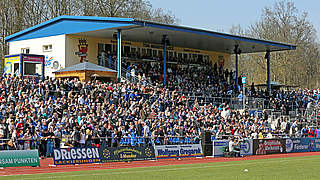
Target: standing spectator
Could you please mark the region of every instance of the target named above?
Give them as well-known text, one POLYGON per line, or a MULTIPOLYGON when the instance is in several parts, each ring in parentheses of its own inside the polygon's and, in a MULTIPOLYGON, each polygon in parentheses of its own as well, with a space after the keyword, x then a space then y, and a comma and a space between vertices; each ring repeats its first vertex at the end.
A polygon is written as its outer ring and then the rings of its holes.
POLYGON ((243 105, 243 97, 244 99, 243 93, 241 90, 240 93, 238 96, 238 105, 239 109, 243 109, 244 108, 243 105))
POLYGON ((83 128, 81 128, 80 133, 80 147, 82 148, 86 146, 86 138, 85 129, 83 128))
POLYGON ((25 134, 23 135, 24 145, 24 150, 30 150, 31 148, 31 144, 32 136, 29 129, 27 129, 25 134))
POLYGON ((97 126, 96 125, 93 131, 92 130, 92 135, 93 143, 95 147, 99 147, 100 142, 99 127, 97 126))
POLYGON ((47 142, 46 153, 46 157, 52 156, 53 149, 54 147, 54 133, 52 127, 50 127, 48 132, 43 135, 46 137, 47 137, 47 142))
POLYGON ((118 134, 117 130, 114 130, 111 137, 112 137, 112 142, 111 140, 112 144, 112 147, 117 147, 118 145, 118 134))
POLYGON ((4 135, 3 131, 0 131, 0 152, 2 150, 6 150, 6 143, 4 139, 3 141, 4 135))
POLYGON ((56 128, 54 132, 54 148, 60 148, 60 146, 62 135, 60 128, 56 128))
POLYGON ((75 125, 73 128, 73 131, 71 135, 72 139, 72 143, 73 147, 80 147, 80 142, 79 144, 80 140, 80 133, 77 127, 75 125))
POLYGON ((89 129, 91 128, 87 128, 86 133, 86 147, 92 147, 92 130, 89 129))

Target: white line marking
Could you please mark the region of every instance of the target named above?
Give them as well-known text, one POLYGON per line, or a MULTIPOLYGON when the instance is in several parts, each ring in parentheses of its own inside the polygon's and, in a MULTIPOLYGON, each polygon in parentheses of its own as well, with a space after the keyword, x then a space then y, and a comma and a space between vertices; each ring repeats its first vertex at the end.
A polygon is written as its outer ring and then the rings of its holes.
MULTIPOLYGON (((271 160, 264 162, 251 162, 247 163, 227 164, 214 166, 209 166, 189 167, 175 168, 172 166, 180 166, 178 165, 166 165, 165 167, 167 166, 171 167, 170 169, 166 168, 167 169, 153 169, 147 170, 149 169, 143 170, 134 171, 118 172, 109 172, 107 171, 112 169, 106 169, 106 172, 102 173, 91 174, 89 173, 83 174, 79 174, 71 175, 61 174, 61 176, 51 176, 39 177, 21 178, 26 180, 41 179, 49 179, 47 178, 54 179, 64 177, 72 177, 91 176, 110 175, 118 175, 122 174, 139 173, 156 172, 169 171, 173 171, 186 170, 193 169, 212 168, 227 167, 234 166, 251 165, 267 163, 282 162, 298 161, 307 160, 314 160, 315 158, 314 156, 310 156, 310 158, 297 159, 283 160, 275 160, 271 161, 271 160)), ((165 166, 155 166, 151 167, 136 167, 133 169, 142 168, 150 168, 159 167, 163 167, 165 166)), ((42 174, 37 174, 40 175, 49 175, 52 173, 44 173, 42 174)), ((25 174, 23 175, 34 176, 34 174, 25 174)), ((65 172, 57 172, 60 173, 67 173, 65 172)), ((133 168, 128 168, 128 170, 129 170, 133 168)), ((23 176, 21 175, 16 175, 19 176, 23 176)), ((85 172, 89 172, 91 171, 87 171, 85 172)), ((244 161, 239 161, 242 162, 244 161)), ((120 169, 123 170, 125 169, 120 169)))

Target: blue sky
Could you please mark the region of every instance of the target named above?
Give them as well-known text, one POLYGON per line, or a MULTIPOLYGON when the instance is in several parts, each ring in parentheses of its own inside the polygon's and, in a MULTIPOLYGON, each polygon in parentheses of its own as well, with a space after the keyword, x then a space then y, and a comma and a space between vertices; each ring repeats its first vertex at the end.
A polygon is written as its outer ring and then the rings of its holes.
MULTIPOLYGON (((261 10, 266 6, 273 6, 277 0, 150 0, 154 8, 162 8, 165 10, 170 11, 180 20, 179 24, 184 25, 201 28, 209 29, 221 32, 228 32, 234 23, 234 25, 240 24, 244 28, 255 22, 260 19, 261 15, 261 10)), ((315 27, 318 33, 318 40, 320 35, 320 0, 291 0, 295 5, 301 14, 304 10, 308 13, 308 17, 315 27)))

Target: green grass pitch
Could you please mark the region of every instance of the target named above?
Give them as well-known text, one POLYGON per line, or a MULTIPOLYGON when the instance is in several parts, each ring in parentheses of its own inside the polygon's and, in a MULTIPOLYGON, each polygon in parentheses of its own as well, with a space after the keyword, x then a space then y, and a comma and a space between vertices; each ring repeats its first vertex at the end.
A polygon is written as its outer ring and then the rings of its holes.
POLYGON ((104 170, 100 170, 76 172, 56 173, 52 173, 32 175, 2 176, 0 179, 6 179, 10 180, 17 179, 33 180, 50 179, 64 179, 68 180, 75 179, 92 180, 96 179, 135 180, 149 180, 153 179, 170 180, 200 180, 204 179, 217 180, 291 180, 304 180, 320 179, 320 156, 309 156, 305 157, 296 157, 271 159, 253 160, 248 160, 228 162, 219 162, 200 164, 174 165, 166 166, 123 169, 104 170), (245 171, 246 168, 249 171, 245 171))

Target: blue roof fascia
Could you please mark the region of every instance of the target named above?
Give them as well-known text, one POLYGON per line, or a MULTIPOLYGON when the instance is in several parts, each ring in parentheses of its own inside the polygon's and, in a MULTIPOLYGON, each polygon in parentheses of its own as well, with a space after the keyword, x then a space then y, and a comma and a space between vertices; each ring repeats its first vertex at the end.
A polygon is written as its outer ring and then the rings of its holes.
POLYGON ((246 41, 246 42, 262 44, 270 46, 274 46, 290 50, 295 50, 297 45, 293 45, 284 43, 269 41, 244 37, 227 34, 215 32, 213 31, 204 30, 181 26, 156 23, 148 21, 141 21, 137 20, 133 22, 138 25, 151 27, 176 31, 178 31, 192 33, 196 34, 209 36, 222 38, 227 39, 231 39, 237 41, 246 41))
MULTIPOLYGON (((129 24, 135 20, 132 18, 123 18, 109 17, 105 17, 85 16, 70 16, 64 15, 52 19, 42 23, 26 29, 6 37, 5 36, 5 40, 9 42, 12 41, 17 40, 17 38, 31 32, 33 32, 42 28, 44 28, 48 26, 62 21, 63 20, 72 21, 77 22, 75 21, 90 22, 108 22, 106 23, 114 22, 112 23, 116 22, 120 24, 129 25, 131 25, 129 24)), ((61 33, 55 33, 54 35, 68 34, 70 33, 65 33, 59 32, 61 33)), ((31 39, 29 38, 22 38, 18 40, 31 39)), ((84 30, 80 30, 77 32, 82 32, 87 30, 85 29, 84 30)))
POLYGON ((112 28, 135 25, 164 29, 176 31, 185 32, 208 36, 234 40, 260 44, 277 47, 290 50, 295 50, 297 46, 284 43, 262 40, 245 37, 238 36, 206 30, 198 29, 189 27, 157 23, 149 21, 140 20, 136 20, 132 18, 101 17, 89 16, 70 16, 64 15, 50 20, 35 26, 29 28, 4 38, 8 42, 36 38, 52 36, 66 34, 70 34, 82 32, 99 30, 103 29, 112 28))
POLYGON ((7 58, 19 56, 22 54, 12 54, 14 55, 9 55, 3 56, 3 58, 7 58))
POLYGON ((115 21, 130 22, 134 21, 134 18, 128 18, 112 17, 106 17, 90 16, 74 16, 62 15, 64 16, 60 16, 57 18, 66 19, 70 19, 81 20, 85 20, 102 21, 115 21))

